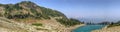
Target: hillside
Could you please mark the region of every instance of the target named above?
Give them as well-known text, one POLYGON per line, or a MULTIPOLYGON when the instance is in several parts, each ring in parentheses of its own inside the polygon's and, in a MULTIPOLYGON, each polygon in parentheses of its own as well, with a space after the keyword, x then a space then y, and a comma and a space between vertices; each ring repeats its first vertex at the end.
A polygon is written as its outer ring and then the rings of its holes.
POLYGON ((112 23, 107 25, 106 27, 99 30, 92 31, 95 32, 120 32, 120 21, 114 23, 113 21, 112 23))
POLYGON ((74 26, 82 24, 79 20, 74 19, 70 18, 72 19, 69 19, 62 13, 56 10, 54 10, 52 9, 39 6, 34 3, 30 1, 22 1, 22 2, 15 4, 0 4, 0 17, 3 17, 0 19, 4 18, 9 19, 6 21, 10 21, 7 23, 5 22, 3 22, 2 26, 3 24, 7 25, 11 25, 9 26, 17 25, 15 27, 11 28, 8 26, 4 26, 10 28, 10 30, 16 27, 18 30, 22 29, 23 31, 27 31, 28 32, 32 30, 29 28, 33 28, 31 29, 35 31, 50 32, 54 32, 52 31, 61 32, 59 31, 64 32, 70 32, 71 29, 74 29, 70 27, 74 27, 74 26), (14 22, 10 24, 9 24, 9 23, 10 22, 14 22), (15 23, 17 24, 12 24, 15 23), (21 24, 23 25, 20 25, 21 24))

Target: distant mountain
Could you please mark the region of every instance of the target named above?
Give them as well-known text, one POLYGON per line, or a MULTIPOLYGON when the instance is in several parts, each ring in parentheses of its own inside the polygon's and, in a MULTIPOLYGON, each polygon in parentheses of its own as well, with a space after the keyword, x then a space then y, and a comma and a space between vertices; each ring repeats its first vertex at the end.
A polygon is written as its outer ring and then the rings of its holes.
POLYGON ((98 23, 107 21, 110 22, 116 22, 120 20, 120 19, 116 18, 110 18, 112 17, 106 18, 94 18, 88 17, 90 18, 86 17, 83 17, 85 18, 78 18, 79 20, 83 22, 84 21, 85 22, 89 22, 98 23))

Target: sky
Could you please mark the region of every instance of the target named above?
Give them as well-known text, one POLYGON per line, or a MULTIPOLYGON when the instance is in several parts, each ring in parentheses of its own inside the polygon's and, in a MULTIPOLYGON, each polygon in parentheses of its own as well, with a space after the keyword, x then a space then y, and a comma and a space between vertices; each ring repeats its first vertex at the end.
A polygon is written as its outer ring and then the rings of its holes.
POLYGON ((12 3, 13 4, 23 1, 31 1, 37 4, 37 5, 49 8, 56 10, 57 10, 63 13, 68 17, 75 18, 87 17, 91 18, 89 17, 100 18, 108 18, 106 17, 110 18, 108 17, 115 18, 119 18, 120 16, 120 0, 0 0, 0 3, 4 4, 8 4, 12 3))

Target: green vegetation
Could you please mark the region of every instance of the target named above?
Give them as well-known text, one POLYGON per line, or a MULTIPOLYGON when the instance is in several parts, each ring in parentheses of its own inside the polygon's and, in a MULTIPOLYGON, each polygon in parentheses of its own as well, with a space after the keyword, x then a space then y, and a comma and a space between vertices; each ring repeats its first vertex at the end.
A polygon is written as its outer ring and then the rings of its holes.
MULTIPOLYGON (((62 13, 56 10, 54 10, 52 9, 39 6, 38 6, 34 3, 27 1, 23 1, 23 2, 15 4, 9 4, 2 6, 6 9, 4 9, 5 11, 4 15, 1 14, 1 16, 5 16, 6 18, 11 19, 23 19, 27 18, 31 17, 29 18, 40 19, 49 19, 53 17, 53 18, 56 17, 62 17, 62 19, 57 19, 57 21, 66 26, 71 26, 76 25, 82 23, 78 20, 74 19, 69 19, 62 13)), ((41 26, 43 24, 35 23, 31 25, 41 26)), ((2 5, 1 3, 0 5, 2 5)))
POLYGON ((3 6, 3 4, 0 4, 0 6, 3 6))
POLYGON ((14 9, 19 10, 24 9, 18 5, 20 4, 17 4, 13 6, 14 9))
POLYGON ((119 21, 115 23, 113 23, 113 22, 107 26, 108 28, 111 27, 120 26, 120 21, 119 21))
POLYGON ((7 13, 8 12, 9 12, 15 8, 12 7, 12 3, 11 5, 6 5, 4 6, 7 13))
POLYGON ((26 18, 30 16, 29 14, 22 14, 24 15, 20 14, 18 15, 8 15, 7 18, 10 19, 17 18, 22 19, 26 18))
POLYGON ((43 16, 50 17, 58 17, 62 16, 63 17, 67 17, 65 15, 58 11, 47 8, 43 7, 40 7, 42 11, 43 16))
POLYGON ((56 19, 57 21, 66 26, 73 26, 79 24, 80 24, 82 23, 78 20, 74 19, 70 18, 72 19, 56 19))
POLYGON ((42 24, 40 23, 33 23, 32 25, 38 26, 42 26, 42 24))
POLYGON ((14 5, 14 4, 8 4, 4 6, 5 7, 5 14, 4 15, 5 15, 5 17, 9 18, 9 19, 13 19, 13 18, 20 18, 20 19, 27 18, 27 17, 32 17, 38 19, 44 18, 44 19, 50 19, 50 17, 63 17, 66 18, 66 16, 60 12, 55 10, 49 9, 49 8, 45 8, 45 7, 37 6, 35 7, 34 5, 31 4, 35 4, 31 2, 22 2, 22 3, 19 3, 14 5), (25 7, 30 7, 28 9, 25 9, 29 11, 30 10, 30 12, 28 13, 23 14, 23 12, 17 12, 24 9, 24 8, 18 5, 24 5, 25 7), (41 10, 40 10, 42 13, 39 12, 36 10, 35 10, 40 8, 41 10), (24 5, 24 4, 28 4, 28 5, 24 5), (16 11, 15 13, 12 12, 16 11), (32 12, 30 13, 30 12, 32 12), (17 11, 16 10, 17 10, 17 11), (32 14, 31 14, 32 13, 32 14), (34 15, 33 15, 34 14, 34 15))
POLYGON ((5 10, 10 12, 12 10, 16 10, 14 9, 19 10, 24 9, 17 4, 15 5, 11 4, 7 4, 9 5, 4 5, 5 9, 5 10))

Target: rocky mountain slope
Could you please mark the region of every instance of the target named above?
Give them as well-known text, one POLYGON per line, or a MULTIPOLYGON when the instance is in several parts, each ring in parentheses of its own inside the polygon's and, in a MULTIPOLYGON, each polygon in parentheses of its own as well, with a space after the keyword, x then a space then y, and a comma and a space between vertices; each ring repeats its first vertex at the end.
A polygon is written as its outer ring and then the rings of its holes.
POLYGON ((116 22, 112 22, 105 27, 99 30, 96 30, 92 32, 120 32, 120 21, 116 22))
POLYGON ((79 24, 83 24, 78 20, 74 19, 69 19, 62 13, 56 10, 52 10, 52 9, 39 6, 34 3, 30 1, 22 1, 22 2, 15 4, 0 4, 0 31, 5 32, 9 32, 7 31, 11 32, 15 31, 13 32, 19 32, 17 31, 22 32, 72 32, 70 31, 76 27, 82 26, 79 24))

